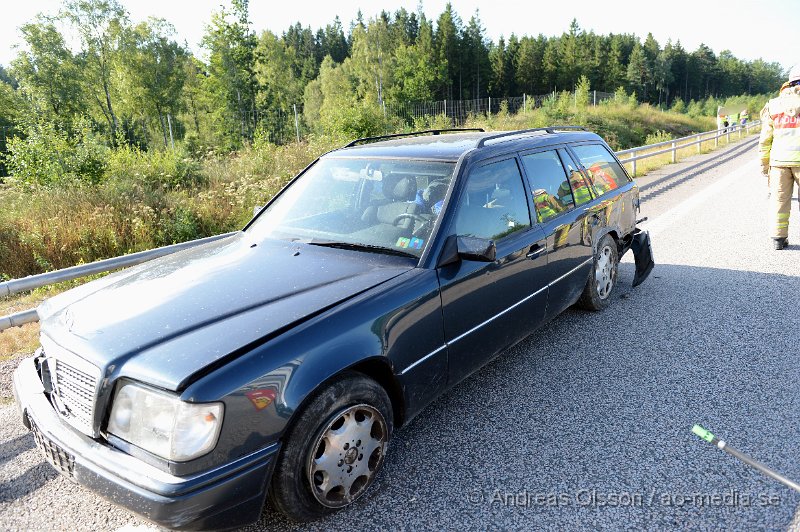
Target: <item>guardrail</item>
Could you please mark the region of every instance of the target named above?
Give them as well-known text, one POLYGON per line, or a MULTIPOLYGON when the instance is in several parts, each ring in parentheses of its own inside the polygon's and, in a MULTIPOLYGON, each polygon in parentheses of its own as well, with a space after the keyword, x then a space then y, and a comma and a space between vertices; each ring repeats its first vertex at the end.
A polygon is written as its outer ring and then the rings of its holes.
POLYGON ((726 136, 730 143, 730 135, 738 132, 738 137, 742 138, 742 132, 755 127, 760 127, 761 122, 757 120, 744 125, 736 124, 728 127, 696 134, 645 146, 633 148, 616 152, 617 156, 623 164, 631 163, 631 175, 635 178, 637 166, 636 161, 672 152, 672 163, 677 162, 677 151, 695 145, 697 146, 697 153, 701 152, 701 143, 713 141, 716 148, 719 144, 719 138, 726 136), (641 155, 635 155, 640 152, 652 150, 664 146, 669 146, 668 148, 641 155), (631 157, 622 158, 626 155, 631 157))
MULTIPOLYGON (((132 266, 186 249, 232 236, 236 232, 231 232, 153 249, 67 268, 0 283, 0 297, 7 296, 60 282, 64 282, 99 273, 103 273, 132 266)), ((11 327, 17 327, 40 320, 35 308, 6 316, 0 317, 0 332, 11 327)))
MULTIPOLYGON (((135 265, 185 249, 231 236, 234 232, 181 243, 104 260, 0 283, 0 298, 52 284, 76 279, 90 275, 107 272, 135 265)), ((676 162, 678 150, 694 145, 698 145, 698 154, 701 150, 701 143, 713 141, 717 147, 720 137, 726 136, 730 142, 730 135, 738 132, 740 139, 743 132, 760 125, 759 120, 742 126, 736 125, 721 129, 701 133, 677 139, 616 152, 622 164, 632 164, 632 175, 636 175, 636 161, 672 152, 672 163, 676 162), (670 145, 670 147, 650 153, 639 155, 637 153, 651 150, 670 145), (631 157, 621 158, 627 154, 631 157)), ((18 327, 28 323, 37 322, 39 318, 35 308, 6 316, 0 317, 0 332, 11 327, 18 327)))

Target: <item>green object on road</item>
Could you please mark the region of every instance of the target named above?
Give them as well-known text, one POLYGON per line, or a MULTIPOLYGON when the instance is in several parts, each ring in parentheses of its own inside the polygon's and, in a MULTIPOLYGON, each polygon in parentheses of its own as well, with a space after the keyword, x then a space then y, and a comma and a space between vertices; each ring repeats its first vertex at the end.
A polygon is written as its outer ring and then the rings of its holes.
POLYGON ((721 450, 739 460, 788 487, 800 493, 800 484, 791 480, 758 461, 732 447, 725 442, 717 438, 709 431, 699 425, 695 424, 691 431, 700 438, 714 445, 721 450))
POLYGON ((693 427, 692 432, 699 437, 704 440, 710 443, 714 439, 714 435, 709 431, 703 428, 702 426, 695 424, 693 427))

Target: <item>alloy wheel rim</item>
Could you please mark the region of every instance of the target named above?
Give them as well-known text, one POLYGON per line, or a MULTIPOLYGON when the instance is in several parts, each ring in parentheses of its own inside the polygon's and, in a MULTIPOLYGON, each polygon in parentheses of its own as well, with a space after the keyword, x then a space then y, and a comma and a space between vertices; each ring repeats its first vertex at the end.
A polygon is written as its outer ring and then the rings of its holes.
POLYGON ((595 277, 597 292, 600 299, 605 299, 609 296, 614 285, 613 257, 611 247, 605 245, 598 255, 595 270, 595 277))
POLYGON ((349 407, 336 414, 314 442, 308 461, 308 475, 313 495, 321 505, 331 508, 341 508, 351 503, 362 494, 372 482, 383 461, 388 441, 388 431, 386 422, 382 414, 370 405, 362 404, 349 407))

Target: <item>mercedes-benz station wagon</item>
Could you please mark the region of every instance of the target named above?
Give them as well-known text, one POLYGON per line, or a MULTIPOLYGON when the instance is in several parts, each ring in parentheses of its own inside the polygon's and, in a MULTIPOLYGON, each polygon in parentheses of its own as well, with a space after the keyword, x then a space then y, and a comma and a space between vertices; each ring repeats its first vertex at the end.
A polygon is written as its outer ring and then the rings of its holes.
POLYGON ((567 127, 496 133, 443 130, 361 139, 317 159, 264 206, 249 224, 235 235, 123 270, 51 298, 40 306, 41 349, 21 363, 13 378, 23 421, 50 463, 76 482, 162 526, 189 529, 230 528, 258 520, 266 501, 295 520, 311 520, 351 504, 369 489, 391 449, 391 435, 440 395, 573 304, 599 311, 612 301, 620 257, 632 247, 636 263, 635 285, 646 279, 653 266, 648 233, 636 229, 639 191, 604 141, 595 134, 567 127))

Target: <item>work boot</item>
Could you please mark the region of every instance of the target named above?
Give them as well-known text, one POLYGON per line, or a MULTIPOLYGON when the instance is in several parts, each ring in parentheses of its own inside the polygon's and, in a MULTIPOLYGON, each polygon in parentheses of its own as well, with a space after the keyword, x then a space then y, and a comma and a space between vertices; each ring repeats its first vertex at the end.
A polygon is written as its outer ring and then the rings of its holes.
POLYGON ((773 238, 773 249, 776 250, 781 250, 785 248, 788 244, 788 239, 786 238, 773 238))

